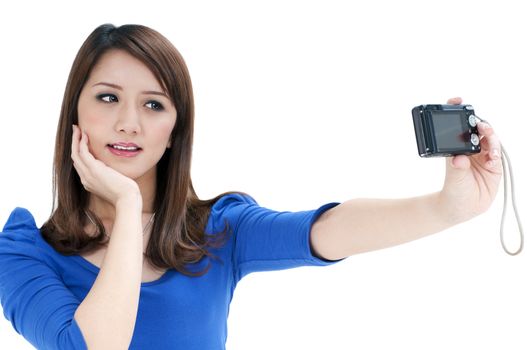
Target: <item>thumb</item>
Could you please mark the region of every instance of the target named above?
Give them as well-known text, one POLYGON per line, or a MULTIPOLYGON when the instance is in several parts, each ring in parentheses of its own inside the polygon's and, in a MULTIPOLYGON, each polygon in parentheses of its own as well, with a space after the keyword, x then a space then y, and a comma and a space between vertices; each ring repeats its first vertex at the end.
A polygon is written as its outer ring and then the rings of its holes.
POLYGON ((457 155, 459 156, 449 157, 451 158, 449 161, 450 165, 453 169, 460 170, 467 170, 469 169, 471 164, 470 161, 469 157, 465 155, 457 155))
POLYGON ((446 177, 445 182, 455 183, 460 182, 466 177, 466 171, 471 167, 470 159, 465 155, 460 155, 453 157, 447 157, 446 162, 446 177))

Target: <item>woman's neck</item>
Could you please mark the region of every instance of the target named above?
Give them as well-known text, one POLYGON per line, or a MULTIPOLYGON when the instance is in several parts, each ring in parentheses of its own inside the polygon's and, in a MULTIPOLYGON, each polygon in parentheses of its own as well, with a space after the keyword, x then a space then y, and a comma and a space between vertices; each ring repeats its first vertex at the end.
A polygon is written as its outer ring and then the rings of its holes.
MULTIPOLYGON (((88 208, 98 216, 101 220, 113 222, 116 214, 114 205, 102 198, 94 194, 90 193, 89 195, 88 208)), ((142 208, 143 213, 153 213, 154 209, 153 207, 156 187, 155 176, 153 176, 153 179, 146 179, 143 177, 136 179, 142 198, 142 208)))

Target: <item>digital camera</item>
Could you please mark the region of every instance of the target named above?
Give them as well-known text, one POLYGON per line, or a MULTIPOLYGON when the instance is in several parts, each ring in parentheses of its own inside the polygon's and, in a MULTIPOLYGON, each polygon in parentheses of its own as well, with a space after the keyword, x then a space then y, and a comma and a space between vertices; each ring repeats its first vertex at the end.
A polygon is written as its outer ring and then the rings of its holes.
POLYGON ((419 155, 423 157, 446 156, 453 156, 461 154, 469 155, 481 152, 480 143, 477 127, 477 118, 471 105, 451 105, 429 104, 417 106, 412 109, 412 113, 415 132, 419 155))

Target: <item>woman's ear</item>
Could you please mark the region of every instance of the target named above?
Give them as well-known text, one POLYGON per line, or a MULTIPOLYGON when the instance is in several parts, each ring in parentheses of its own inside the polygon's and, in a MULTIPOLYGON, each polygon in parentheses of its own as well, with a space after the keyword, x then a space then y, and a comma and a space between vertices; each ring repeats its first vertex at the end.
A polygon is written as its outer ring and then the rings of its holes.
POLYGON ((169 140, 166 147, 167 149, 170 148, 171 148, 171 139, 169 139, 169 140))

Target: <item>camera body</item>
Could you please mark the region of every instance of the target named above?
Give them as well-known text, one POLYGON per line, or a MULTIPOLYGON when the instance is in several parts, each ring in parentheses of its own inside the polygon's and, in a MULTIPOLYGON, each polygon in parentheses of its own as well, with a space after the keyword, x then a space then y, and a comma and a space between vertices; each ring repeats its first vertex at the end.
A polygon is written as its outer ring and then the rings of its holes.
POLYGON ((413 120, 419 155, 423 157, 446 156, 453 156, 461 154, 468 155, 481 152, 480 141, 477 128, 477 120, 472 105, 451 105, 429 104, 417 106, 412 109, 413 120))

